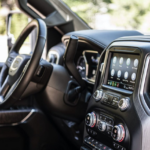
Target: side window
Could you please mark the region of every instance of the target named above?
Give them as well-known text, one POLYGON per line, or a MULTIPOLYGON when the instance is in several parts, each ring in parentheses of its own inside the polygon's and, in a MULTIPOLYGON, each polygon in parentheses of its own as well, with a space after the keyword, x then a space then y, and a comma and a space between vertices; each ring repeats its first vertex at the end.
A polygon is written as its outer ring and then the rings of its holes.
MULTIPOLYGON (((18 14, 15 12, 19 11, 16 5, 15 0, 1 0, 0 3, 0 62, 5 62, 8 56, 8 47, 9 39, 11 39, 11 41, 10 45, 14 43, 16 43, 15 42, 22 30, 27 24, 30 20, 26 15, 22 13, 18 13, 18 14), (9 27, 9 32, 6 31, 8 31, 6 27, 7 23, 7 17, 10 12, 11 12, 13 11, 16 13, 12 13, 11 20, 8 22, 10 22, 9 27)), ((31 47, 30 49, 31 43, 30 36, 29 36, 24 43, 20 50, 20 53, 30 53, 31 51, 31 47)))
MULTIPOLYGON (((16 13, 12 14, 12 15, 10 23, 10 29, 9 36, 10 36, 12 40, 12 44, 14 44, 17 39, 24 28, 31 20, 29 17, 22 13, 16 13)), ((31 33, 26 39, 24 43, 20 49, 19 53, 22 54, 30 54, 31 52, 31 33)))

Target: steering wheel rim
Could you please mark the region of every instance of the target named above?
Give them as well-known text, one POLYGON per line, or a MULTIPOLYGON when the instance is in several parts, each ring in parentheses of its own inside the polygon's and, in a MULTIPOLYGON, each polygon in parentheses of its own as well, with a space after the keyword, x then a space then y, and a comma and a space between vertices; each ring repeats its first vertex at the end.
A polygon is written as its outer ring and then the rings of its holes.
POLYGON ((21 96, 27 87, 39 64, 46 41, 47 33, 47 29, 44 21, 40 19, 34 19, 27 25, 21 33, 11 50, 5 63, 2 69, 0 76, 0 107, 4 108, 7 107, 11 106, 12 104, 21 98, 21 96), (27 37, 31 32, 31 31, 36 28, 37 28, 37 37, 35 46, 31 57, 25 55, 21 55, 19 54, 19 50, 27 37), (6 89, 4 89, 5 85, 10 84, 11 84, 11 79, 13 79, 16 74, 14 75, 13 75, 9 72, 13 71, 11 70, 16 62, 17 62, 16 59, 19 60, 18 56, 19 57, 23 59, 23 61, 21 60, 18 64, 20 65, 18 66, 17 70, 20 69, 18 73, 19 74, 20 72, 20 75, 17 75, 18 78, 17 79, 14 83, 12 82, 11 88, 10 86, 8 91, 7 87, 6 89), (12 58, 13 56, 14 60, 9 65, 9 58, 12 58), (7 92, 4 96, 3 92, 7 90, 7 92))

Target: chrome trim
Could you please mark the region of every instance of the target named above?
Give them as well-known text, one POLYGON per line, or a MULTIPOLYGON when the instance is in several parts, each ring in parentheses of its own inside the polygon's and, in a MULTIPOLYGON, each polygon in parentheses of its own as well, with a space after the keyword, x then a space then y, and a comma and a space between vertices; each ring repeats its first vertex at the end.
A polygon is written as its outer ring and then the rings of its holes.
POLYGON ((139 93, 141 100, 142 105, 143 103, 144 108, 149 115, 150 115, 150 109, 147 104, 144 97, 144 91, 145 81, 147 74, 148 69, 150 60, 150 55, 148 55, 145 62, 143 73, 141 80, 140 93, 140 95, 139 93))
POLYGON ((22 118, 21 123, 23 123, 29 119, 34 112, 36 112, 36 110, 35 109, 31 109, 30 113, 23 119, 22 118))
POLYGON ((34 7, 30 4, 27 2, 27 6, 32 10, 43 19, 46 19, 46 16, 44 15, 34 7))
POLYGON ((111 89, 111 90, 125 94, 134 94, 132 93, 134 92, 123 89, 110 86, 106 85, 103 84, 102 87, 107 89, 111 89))
POLYGON ((121 111, 124 111, 129 108, 130 104, 130 100, 127 96, 126 98, 122 98, 118 103, 118 107, 119 107, 121 111), (122 105, 120 105, 120 101, 123 101, 122 105))
POLYGON ((26 117, 21 120, 21 121, 16 123, 12 123, 11 126, 15 126, 21 124, 21 123, 25 123, 32 115, 32 114, 38 110, 35 109, 31 109, 31 110, 26 117))
MULTIPOLYGON (((82 53, 85 61, 86 73, 86 77, 83 79, 89 83, 94 84, 95 84, 95 80, 90 79, 87 77, 88 75, 89 63, 88 65, 87 60, 85 56, 85 52, 92 53, 98 53, 99 55, 98 51, 86 50, 84 50, 83 53, 82 53)), ((96 73, 96 75, 97 75, 97 74, 96 73)))

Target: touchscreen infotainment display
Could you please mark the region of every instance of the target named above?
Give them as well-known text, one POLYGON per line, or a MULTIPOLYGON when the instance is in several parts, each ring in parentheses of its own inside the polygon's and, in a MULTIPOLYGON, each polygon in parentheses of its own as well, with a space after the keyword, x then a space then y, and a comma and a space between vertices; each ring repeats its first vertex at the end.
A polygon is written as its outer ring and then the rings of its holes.
POLYGON ((128 90, 133 91, 135 87, 135 85, 137 73, 139 62, 140 55, 127 54, 117 53, 112 53, 112 54, 108 76, 107 85, 111 86, 128 90))

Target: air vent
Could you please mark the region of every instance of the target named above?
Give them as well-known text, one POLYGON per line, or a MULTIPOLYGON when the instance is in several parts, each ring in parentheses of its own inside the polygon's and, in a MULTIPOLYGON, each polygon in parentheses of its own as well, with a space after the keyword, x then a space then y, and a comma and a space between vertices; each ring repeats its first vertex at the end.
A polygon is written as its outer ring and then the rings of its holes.
POLYGON ((59 54, 55 51, 50 50, 50 52, 49 52, 47 57, 47 61, 54 64, 58 64, 59 62, 59 54))

